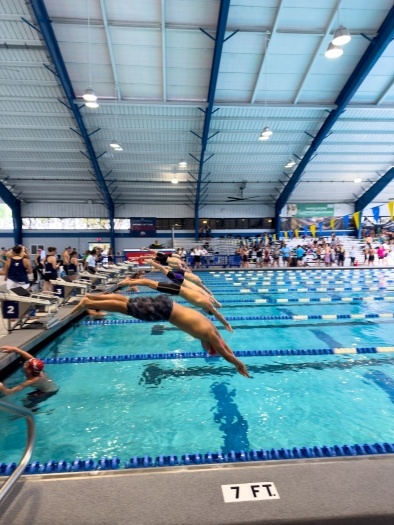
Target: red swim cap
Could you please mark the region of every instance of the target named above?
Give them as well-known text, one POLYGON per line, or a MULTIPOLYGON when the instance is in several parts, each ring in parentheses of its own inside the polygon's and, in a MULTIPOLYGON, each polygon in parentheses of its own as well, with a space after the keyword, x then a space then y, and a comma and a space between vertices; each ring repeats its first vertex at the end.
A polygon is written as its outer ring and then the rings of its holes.
POLYGON ((39 359, 33 358, 29 360, 29 367, 35 372, 39 372, 43 370, 45 365, 43 361, 39 359))

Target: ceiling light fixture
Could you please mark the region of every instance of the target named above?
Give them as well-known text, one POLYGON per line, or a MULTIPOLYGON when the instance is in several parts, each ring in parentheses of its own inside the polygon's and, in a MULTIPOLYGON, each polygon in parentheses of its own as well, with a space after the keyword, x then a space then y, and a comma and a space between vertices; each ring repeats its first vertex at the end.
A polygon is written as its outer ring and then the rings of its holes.
POLYGON ((341 46, 345 45, 350 42, 351 38, 350 31, 349 33, 348 29, 341 25, 336 31, 335 30, 333 41, 332 39, 332 44, 337 46, 341 46))
POLYGON ((99 105, 96 101, 89 101, 91 102, 87 102, 86 101, 85 106, 90 108, 92 109, 96 109, 100 106, 99 105))
POLYGON ((86 106, 93 109, 96 109, 100 106, 97 102, 97 97, 94 91, 91 86, 92 85, 91 76, 91 49, 90 26, 90 0, 87 0, 87 6, 88 28, 88 63, 89 83, 89 87, 84 91, 83 98, 86 102, 86 106))
POLYGON ((337 58, 343 55, 343 50, 341 47, 337 46, 332 43, 330 43, 325 53, 325 56, 330 59, 337 58))
POLYGON ((354 183, 361 183, 362 181, 362 179, 358 177, 354 179, 354 183))
POLYGON ((293 168, 291 167, 295 166, 296 162, 290 159, 285 166, 285 168, 293 168))
POLYGON ((187 160, 186 162, 183 158, 179 163, 179 167, 182 168, 186 168, 187 166, 187 160))
POLYGON ((123 149, 122 145, 118 142, 117 148, 116 146, 114 149, 116 151, 123 151, 123 149))
POLYGON ((263 65, 264 69, 264 125, 263 130, 260 135, 258 140, 263 141, 269 140, 273 133, 269 126, 265 125, 267 124, 267 54, 268 30, 265 35, 264 46, 264 61, 263 65))
POLYGON ((175 175, 174 175, 172 179, 171 178, 171 183, 174 184, 178 184, 179 182, 175 175))
POLYGON ((118 140, 116 139, 114 139, 110 141, 110 147, 114 149, 116 149, 120 147, 120 144, 118 140))

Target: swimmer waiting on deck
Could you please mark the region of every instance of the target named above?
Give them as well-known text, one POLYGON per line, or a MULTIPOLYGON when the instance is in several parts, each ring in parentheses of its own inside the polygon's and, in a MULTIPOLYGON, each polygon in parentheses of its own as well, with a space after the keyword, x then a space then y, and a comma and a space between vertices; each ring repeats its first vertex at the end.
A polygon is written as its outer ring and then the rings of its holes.
POLYGON ((207 313, 214 316, 220 322, 221 322, 228 331, 232 332, 233 330, 231 326, 228 322, 216 309, 214 305, 214 298, 205 293, 202 289, 196 286, 192 289, 189 289, 184 282, 182 284, 158 282, 150 279, 144 278, 135 279, 131 278, 127 278, 118 283, 118 286, 129 285, 133 288, 136 286, 145 286, 162 293, 174 295, 179 295, 187 301, 207 313))
POLYGON ((178 304, 166 295, 160 295, 153 297, 144 297, 128 298, 119 294, 109 294, 95 295, 88 294, 74 307, 71 313, 93 308, 101 309, 110 312, 115 312, 131 316, 144 321, 168 321, 175 326, 200 341, 205 350, 211 354, 216 353, 235 366, 240 374, 246 377, 250 377, 244 363, 238 359, 220 336, 218 331, 211 321, 199 312, 178 304))

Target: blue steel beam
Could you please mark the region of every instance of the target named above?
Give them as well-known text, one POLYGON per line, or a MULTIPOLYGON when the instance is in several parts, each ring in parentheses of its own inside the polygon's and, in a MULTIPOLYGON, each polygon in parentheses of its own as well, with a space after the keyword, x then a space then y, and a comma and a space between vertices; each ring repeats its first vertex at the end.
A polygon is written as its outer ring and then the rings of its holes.
POLYGON ((100 193, 108 210, 108 214, 110 222, 110 234, 111 246, 115 252, 115 241, 114 226, 115 206, 102 173, 93 147, 78 106, 75 102, 75 94, 55 35, 43 0, 31 0, 31 5, 48 50, 56 69, 57 75, 62 86, 69 104, 71 110, 79 128, 81 137, 84 140, 97 182, 100 189, 100 193))
POLYGON ((355 212, 361 211, 377 197, 384 189, 394 178, 394 167, 392 167, 372 186, 355 202, 355 212))
POLYGON ((311 145, 291 177, 283 191, 275 203, 275 208, 276 230, 278 235, 280 228, 280 213, 302 176, 303 172, 318 148, 327 136, 356 92, 394 37, 394 6, 393 6, 380 28, 376 37, 372 39, 370 44, 351 75, 335 102, 336 109, 332 110, 318 132, 311 145))
POLYGON ((21 204, 20 200, 15 197, 1 181, 0 184, 0 197, 3 201, 3 202, 9 206, 12 212, 13 222, 13 226, 14 238, 15 244, 22 244, 22 223, 21 208, 21 204))
POLYGON ((202 178, 203 174, 204 158, 209 137, 209 131, 216 88, 219 72, 222 51, 230 4, 230 0, 221 0, 216 35, 211 72, 207 103, 207 107, 205 115, 202 138, 202 143, 197 182, 195 202, 195 232, 196 240, 198 240, 198 228, 202 178))

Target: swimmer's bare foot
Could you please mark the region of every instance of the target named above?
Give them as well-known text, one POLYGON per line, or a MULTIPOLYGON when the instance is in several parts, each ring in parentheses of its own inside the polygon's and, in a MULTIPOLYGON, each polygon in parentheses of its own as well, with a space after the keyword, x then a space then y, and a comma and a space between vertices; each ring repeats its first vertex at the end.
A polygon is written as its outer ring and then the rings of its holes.
POLYGON ((88 301, 89 300, 84 298, 72 309, 71 314, 73 314, 83 310, 87 308, 86 304, 88 301))

